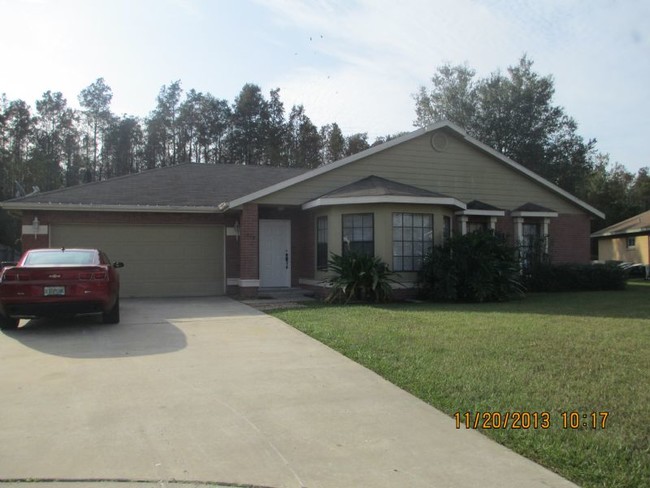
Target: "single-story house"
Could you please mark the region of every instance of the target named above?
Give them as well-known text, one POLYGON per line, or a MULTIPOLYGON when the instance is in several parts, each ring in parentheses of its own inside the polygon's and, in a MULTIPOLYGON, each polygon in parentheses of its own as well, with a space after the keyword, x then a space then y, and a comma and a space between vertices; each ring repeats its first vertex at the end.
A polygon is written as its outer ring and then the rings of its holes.
POLYGON ((508 235, 514 244, 544 237, 554 262, 589 262, 590 219, 605 217, 598 210, 470 136, 450 122, 439 122, 333 163, 310 170, 255 166, 189 164, 164 168, 10 200, 0 204, 8 211, 21 214, 23 225, 22 248, 92 246, 105 250, 112 259, 127 263, 121 271, 123 296, 180 296, 229 294, 255 295, 259 288, 280 287, 319 288, 326 277, 328 256, 350 248, 375 254, 400 274, 402 283, 413 283, 426 248, 439 244, 453 232, 464 233, 487 227, 508 235))
POLYGON ((642 213, 622 221, 596 232, 591 235, 592 238, 597 239, 598 245, 598 261, 618 261, 639 264, 650 265, 650 210, 642 213))

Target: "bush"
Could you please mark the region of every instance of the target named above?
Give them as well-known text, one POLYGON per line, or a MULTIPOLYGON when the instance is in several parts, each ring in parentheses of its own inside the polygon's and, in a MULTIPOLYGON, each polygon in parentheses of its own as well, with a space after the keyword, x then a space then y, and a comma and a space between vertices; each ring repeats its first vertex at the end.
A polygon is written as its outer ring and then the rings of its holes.
POLYGON ((539 264, 532 267, 525 277, 525 284, 528 291, 543 292, 586 291, 611 290, 625 290, 627 275, 625 270, 613 264, 565 264, 559 265, 539 264))
POLYGON ((481 302, 506 300, 515 295, 523 295, 523 290, 515 249, 507 244, 504 238, 489 231, 483 231, 450 238, 444 245, 435 247, 426 256, 418 278, 420 291, 424 298, 435 300, 481 302))
POLYGON ((392 293, 391 283, 399 283, 391 277, 395 275, 381 259, 362 253, 347 252, 344 256, 332 254, 329 263, 329 267, 336 275, 325 282, 331 286, 331 290, 325 302, 348 303, 351 299, 377 302, 382 302, 390 300, 392 293))

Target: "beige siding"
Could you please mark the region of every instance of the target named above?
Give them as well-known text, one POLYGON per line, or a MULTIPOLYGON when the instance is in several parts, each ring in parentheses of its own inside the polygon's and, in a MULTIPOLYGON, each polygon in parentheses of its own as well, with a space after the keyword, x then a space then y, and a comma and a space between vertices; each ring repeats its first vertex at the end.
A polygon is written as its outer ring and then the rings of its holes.
POLYGON ((637 263, 650 264, 650 249, 649 235, 643 236, 636 236, 636 240, 634 248, 627 248, 627 237, 602 238, 598 240, 598 259, 602 261, 607 261, 611 260, 637 263))
POLYGON ((443 152, 434 151, 430 143, 431 134, 427 134, 336 169, 258 200, 258 204, 300 205, 335 189, 370 175, 374 175, 455 197, 465 202, 477 199, 503 209, 513 209, 527 202, 536 203, 562 213, 585 213, 579 207, 494 158, 456 137, 448 135, 448 144, 443 152))
POLYGON ((124 225, 52 224, 50 241, 52 247, 86 247, 99 248, 106 252, 111 260, 125 262, 125 267, 120 270, 121 297, 207 296, 224 294, 224 227, 217 225, 124 225))

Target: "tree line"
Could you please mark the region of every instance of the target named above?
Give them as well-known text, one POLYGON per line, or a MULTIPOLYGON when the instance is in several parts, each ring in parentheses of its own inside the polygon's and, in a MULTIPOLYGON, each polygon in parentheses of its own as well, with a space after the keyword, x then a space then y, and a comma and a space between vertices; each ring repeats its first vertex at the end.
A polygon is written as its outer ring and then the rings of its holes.
MULTIPOLYGON (((161 87, 153 109, 147 117, 114 114, 111 109, 112 91, 101 77, 78 93, 79 109, 71 108, 62 92, 46 91, 33 108, 22 100, 10 100, 3 94, 0 98, 0 201, 35 190, 46 191, 138 172, 149 169, 186 163, 264 165, 304 168, 315 168, 371 147, 366 132, 345 136, 336 122, 319 127, 313 124, 302 105, 294 105, 287 113, 278 89, 271 90, 266 97, 258 85, 245 84, 233 102, 191 89, 184 91, 179 80, 161 87)), ((606 221, 594 221, 594 231, 650 208, 650 175, 647 166, 633 175, 620 163, 611 164, 608 155, 598 152, 595 139, 586 140, 578 134, 578 123, 553 101, 555 89, 552 76, 541 76, 532 69, 533 62, 525 56, 505 72, 497 71, 484 78, 476 78, 476 71, 466 65, 443 65, 436 70, 429 87, 422 86, 415 95, 415 126, 424 126, 441 119, 452 120, 476 138, 606 213, 606 221)), ((11 245, 16 240, 8 216, 0 211, 0 242, 11 245)), ((371 145, 383 143, 397 134, 375 139, 371 145)))
MULTIPOLYGON (((304 168, 313 168, 361 151, 370 146, 366 132, 345 136, 336 122, 318 128, 313 124, 302 105, 293 106, 287 113, 281 100, 279 89, 271 90, 267 98, 256 84, 246 84, 232 103, 192 89, 184 93, 179 80, 161 87, 154 110, 144 119, 129 115, 117 116, 111 111, 112 91, 103 78, 99 78, 78 95, 80 109, 71 108, 62 92, 46 91, 36 103, 34 111, 24 100, 8 100, 4 93, 0 99, 0 200, 8 199, 37 187, 44 191, 115 177, 150 169, 186 163, 265 165, 304 168)), ((384 137, 374 143, 384 142, 384 137)))

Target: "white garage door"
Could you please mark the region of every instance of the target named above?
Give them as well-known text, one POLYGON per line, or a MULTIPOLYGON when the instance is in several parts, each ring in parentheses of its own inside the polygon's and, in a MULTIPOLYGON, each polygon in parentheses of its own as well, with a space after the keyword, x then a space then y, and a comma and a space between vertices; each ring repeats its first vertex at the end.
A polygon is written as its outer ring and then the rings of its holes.
POLYGON ((224 261, 224 226, 140 225, 108 225, 60 224, 51 226, 50 242, 52 247, 83 247, 98 248, 106 252, 111 260, 125 262, 125 267, 120 270, 121 289, 120 296, 127 297, 207 296, 224 294, 225 284, 224 261))

